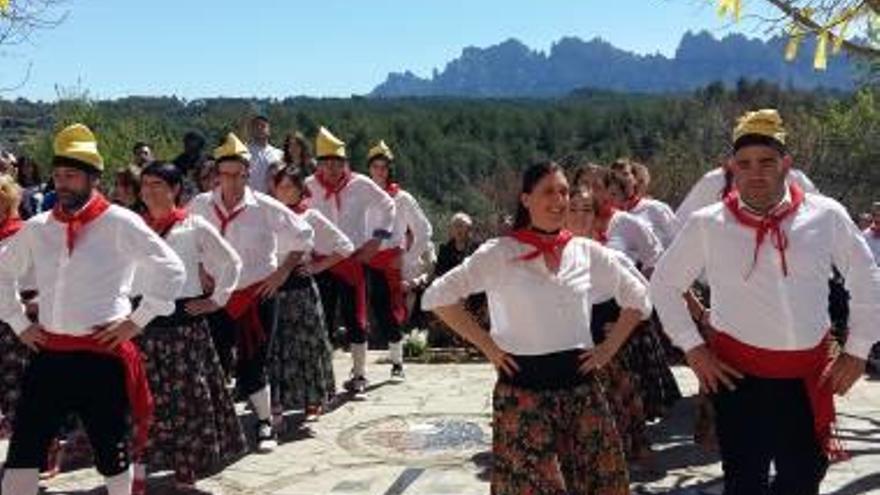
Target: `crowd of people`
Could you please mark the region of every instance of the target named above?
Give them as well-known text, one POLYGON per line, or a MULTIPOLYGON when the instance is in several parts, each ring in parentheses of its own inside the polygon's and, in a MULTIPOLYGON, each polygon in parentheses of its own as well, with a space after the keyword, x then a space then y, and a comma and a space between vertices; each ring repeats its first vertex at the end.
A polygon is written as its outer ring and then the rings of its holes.
POLYGON ((339 397, 333 366, 334 347, 345 346, 351 357, 351 373, 341 384, 348 394, 368 394, 367 345, 387 342, 391 380, 405 380, 403 338, 414 324, 431 326, 436 342, 476 347, 499 371, 493 394, 493 494, 626 494, 632 469, 650 469, 656 460, 646 426, 664 419, 681 394, 670 366, 684 360, 701 381, 700 408, 723 461, 726 494, 816 494, 829 462, 844 454, 833 433, 833 393, 844 394, 864 371, 872 345, 880 339, 876 323, 880 299, 880 202, 862 232, 840 204, 820 194, 787 153, 784 124, 774 109, 746 113, 734 126, 729 162, 705 174, 677 210, 650 195, 650 169, 635 160, 621 159, 606 165, 584 163, 569 171, 549 160, 526 168, 515 215, 482 245, 472 235, 474 220, 462 211, 451 216, 447 241, 435 252, 433 227, 413 196, 397 182, 393 147, 379 138, 369 150, 362 174, 354 171, 345 142, 322 126, 312 141, 295 131, 286 136, 282 150, 270 145, 271 123, 262 115, 250 120, 247 144, 230 132, 210 154, 200 132, 186 133, 181 154, 170 161, 156 159, 148 142, 133 144, 131 163, 116 169, 108 188, 100 181, 105 165, 96 136, 85 125, 73 124, 56 134, 50 179, 44 183, 35 161, 3 151, 0 155, 0 408, 9 445, 1 493, 35 495, 40 478, 57 472, 60 452, 83 438, 110 494, 145 494, 148 472, 172 469, 179 491, 194 490, 196 481, 248 454, 249 446, 234 404, 244 401, 257 419, 252 435, 257 452, 272 452, 291 412, 316 422, 339 397), (844 326, 833 333, 828 301, 843 293, 844 326))

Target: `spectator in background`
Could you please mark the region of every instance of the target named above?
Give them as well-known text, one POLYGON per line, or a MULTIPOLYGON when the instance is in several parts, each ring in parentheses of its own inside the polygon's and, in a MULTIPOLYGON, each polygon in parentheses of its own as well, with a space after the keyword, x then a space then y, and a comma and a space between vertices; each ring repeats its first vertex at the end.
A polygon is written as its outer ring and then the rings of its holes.
POLYGON ((477 245, 471 238, 471 233, 473 225, 473 221, 469 215, 463 212, 457 212, 451 217, 449 225, 449 237, 448 241, 441 245, 439 249, 435 271, 435 277, 439 277, 460 264, 476 249, 477 245))
POLYGON ((138 172, 144 168, 148 164, 154 160, 152 149, 147 143, 140 141, 135 143, 132 149, 132 165, 137 168, 138 172))
POLYGON ((216 165, 214 160, 209 159, 202 162, 197 169, 197 181, 196 181, 198 189, 200 193, 211 191, 217 186, 216 175, 216 165))
POLYGON ((17 178, 16 158, 11 152, 1 149, 0 150, 0 174, 7 174, 17 178))
POLYGON ((314 160, 311 148, 304 136, 301 132, 297 131, 287 135, 285 139, 283 152, 284 152, 283 160, 285 165, 290 166, 295 166, 309 174, 313 174, 316 170, 317 166, 316 161, 314 160))
POLYGON ((206 142, 205 137, 197 131, 188 131, 183 138, 183 152, 175 158, 173 162, 184 175, 189 176, 207 159, 204 149, 206 142))
POLYGON ((41 206, 43 202, 46 185, 42 179, 39 166, 34 160, 27 156, 22 156, 18 161, 18 182, 23 190, 20 212, 23 220, 42 212, 41 206))
POLYGON ((876 263, 880 266, 880 201, 877 201, 872 204, 871 221, 868 226, 863 229, 864 236, 872 252, 876 263))
POLYGON ((267 194, 270 189, 271 176, 269 172, 271 164, 283 161, 285 153, 270 144, 271 128, 268 117, 260 114, 251 119, 249 126, 249 136, 250 140, 247 146, 251 156, 250 161, 251 165, 248 185, 253 189, 267 194))
POLYGON ((865 230, 871 228, 874 223, 874 215, 870 212, 862 212, 854 219, 860 230, 865 230))

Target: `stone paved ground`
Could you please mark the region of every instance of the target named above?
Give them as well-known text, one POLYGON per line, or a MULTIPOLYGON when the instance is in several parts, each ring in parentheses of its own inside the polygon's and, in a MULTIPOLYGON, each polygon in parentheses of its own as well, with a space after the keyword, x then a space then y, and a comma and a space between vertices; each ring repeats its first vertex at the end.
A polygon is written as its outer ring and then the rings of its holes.
MULTIPOLYGON (((307 428, 294 428, 297 418, 289 418, 292 431, 286 435, 288 440, 270 455, 250 455, 197 485, 203 493, 254 495, 488 495, 489 445, 490 388, 495 374, 487 364, 433 365, 407 365, 408 380, 401 384, 386 383, 388 365, 372 364, 369 371, 374 384, 365 399, 344 399, 337 408, 307 428)), ((658 452, 658 471, 652 475, 638 475, 633 484, 634 494, 721 494, 719 462, 691 444, 694 379, 686 369, 676 369, 676 374, 688 398, 680 403, 668 420, 652 428, 658 452)), ((840 401, 841 427, 853 460, 833 466, 823 486, 823 495, 880 494, 880 381, 861 381, 848 398, 840 401)), ((62 474, 46 485, 48 494, 100 494, 100 479, 92 468, 62 474)), ((152 477, 150 495, 172 493, 167 474, 152 477)), ((346 375, 348 356, 339 353, 336 363, 339 378, 346 375)))

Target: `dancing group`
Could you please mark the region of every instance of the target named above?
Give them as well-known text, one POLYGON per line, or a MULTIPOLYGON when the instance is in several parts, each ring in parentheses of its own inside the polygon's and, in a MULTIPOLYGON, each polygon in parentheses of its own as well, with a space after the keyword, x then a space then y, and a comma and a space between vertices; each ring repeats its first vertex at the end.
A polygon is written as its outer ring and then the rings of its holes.
MULTIPOLYGON (((630 469, 650 464, 653 456, 645 425, 662 418, 681 395, 669 365, 679 351, 699 378, 705 400, 713 408, 727 494, 816 495, 829 461, 845 454, 834 436, 834 393, 844 394, 863 373, 870 348, 879 339, 880 273, 866 240, 840 204, 820 194, 792 164, 782 120, 773 109, 746 113, 734 128, 729 162, 702 178, 677 212, 647 194, 646 169, 625 159, 606 167, 583 165, 570 177, 553 161, 527 168, 512 227, 444 270, 426 289, 420 304, 484 354, 499 371, 493 394, 493 495, 627 494, 630 469), (850 293, 848 331, 843 342, 829 334, 828 281, 836 269, 850 293), (475 316, 473 296, 483 294, 488 302, 488 322, 475 316)), ((110 495, 146 493, 146 470, 173 469, 179 490, 192 489, 196 480, 240 458, 249 449, 234 404, 245 400, 257 418, 254 434, 257 451, 272 451, 285 414, 295 410, 317 419, 337 393, 329 334, 340 314, 353 370, 344 388, 359 394, 367 390, 367 333, 377 330, 388 343, 392 379, 404 379, 402 337, 412 302, 408 295, 431 247, 432 228, 415 199, 394 181, 394 153, 383 140, 368 151, 369 177, 352 171, 345 143, 323 127, 318 131, 314 166, 285 166, 267 140, 247 146, 231 133, 214 152, 212 188, 182 203, 186 179, 178 163, 148 162, 138 171, 140 212, 112 204, 97 190, 104 163, 91 130, 76 123, 55 137, 52 174, 57 200, 52 209, 22 222, 15 213, 22 193, 12 178, 0 177, 0 407, 12 430, 1 493, 36 495, 41 470, 51 469, 49 454, 62 431, 84 430, 110 495)), ((256 118, 251 129, 268 138, 268 119, 256 118)))

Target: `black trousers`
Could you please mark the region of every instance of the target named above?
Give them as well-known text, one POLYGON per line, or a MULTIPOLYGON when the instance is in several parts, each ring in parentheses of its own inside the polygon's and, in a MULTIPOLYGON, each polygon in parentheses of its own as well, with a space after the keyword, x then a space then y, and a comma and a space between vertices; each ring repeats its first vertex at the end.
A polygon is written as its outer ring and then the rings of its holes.
POLYGON ((228 314, 225 310, 215 312, 209 318, 213 340, 223 367, 227 374, 233 369, 233 361, 236 380, 236 395, 238 399, 243 399, 260 390, 268 384, 266 368, 267 354, 270 342, 277 326, 278 314, 278 300, 277 295, 270 298, 266 298, 259 303, 259 316, 262 326, 267 338, 264 342, 258 345, 251 356, 245 355, 242 349, 238 349, 233 357, 233 349, 236 345, 239 329, 237 324, 228 314))
POLYGON ((819 495, 819 486, 828 468, 828 460, 815 435, 811 408, 802 379, 763 379, 749 376, 737 382, 735 391, 725 390, 712 396, 716 411, 716 426, 724 473, 725 495, 819 495), (775 467, 776 475, 771 483, 769 477, 771 462, 775 467))
POLYGON ((6 468, 39 468, 44 464, 49 446, 70 414, 78 416, 87 432, 93 451, 97 471, 107 477, 114 476, 126 470, 130 463, 128 443, 130 428, 128 418, 130 408, 125 385, 123 364, 116 358, 87 352, 56 352, 43 350, 34 356, 24 375, 22 383, 22 395, 18 403, 6 463, 6 468))
POLYGON ((356 297, 355 289, 327 271, 324 271, 316 276, 325 316, 327 328, 331 335, 335 335, 337 314, 341 317, 346 329, 346 338, 349 343, 356 344, 366 343, 366 329, 362 327, 357 318, 356 297))
POLYGON ((369 304, 374 316, 374 320, 378 330, 383 335, 387 342, 392 343, 400 342, 402 338, 402 325, 397 322, 393 315, 392 303, 387 279, 382 272, 365 265, 364 269, 368 285, 368 296, 369 304))

